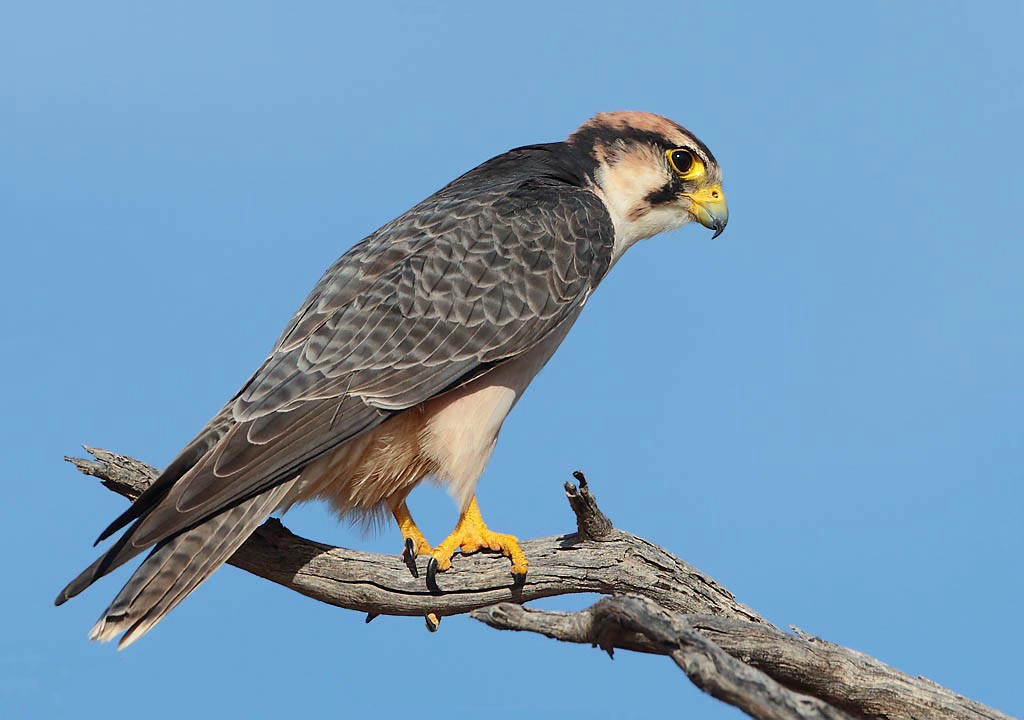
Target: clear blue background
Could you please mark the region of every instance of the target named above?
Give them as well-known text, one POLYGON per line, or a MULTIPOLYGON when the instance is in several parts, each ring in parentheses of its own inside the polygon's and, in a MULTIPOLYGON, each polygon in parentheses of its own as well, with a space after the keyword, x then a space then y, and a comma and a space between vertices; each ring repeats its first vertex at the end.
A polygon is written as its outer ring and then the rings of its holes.
MULTIPOLYGON (((1024 319, 1021 3, 539 3, 440 5, 196 3, 158 11, 125 4, 6 3, 0 17, 0 227, 2 238, 4 509, 0 704, 5 718, 129 716, 144 706, 150 719, 209 716, 359 717, 380 707, 418 717, 556 715, 737 717, 740 713, 700 694, 664 659, 621 653, 613 662, 596 650, 491 630, 465 618, 448 619, 434 636, 416 619, 378 619, 323 606, 231 568, 219 572, 151 635, 125 653, 86 642, 85 632, 127 575, 121 572, 59 610, 50 605, 56 591, 95 556, 90 542, 124 502, 61 462, 84 441, 164 465, 249 374, 321 271, 348 246, 458 174, 508 147, 560 139, 597 110, 645 109, 685 123, 713 148, 724 168, 733 221, 719 241, 697 226, 645 242, 619 264, 508 423, 479 491, 490 524, 526 537, 557 534, 574 526, 560 487, 572 469, 583 468, 616 525, 661 544, 713 575, 768 618, 861 650, 1011 713, 1022 714, 1022 515, 1024 511, 1024 319)), ((290 528, 319 540, 397 553, 395 528, 367 539, 314 506, 286 518, 290 528)), ((451 527, 455 510, 442 491, 423 488, 413 497, 414 512, 435 539, 451 527)), ((548 607, 582 607, 593 598, 572 598, 548 607)))

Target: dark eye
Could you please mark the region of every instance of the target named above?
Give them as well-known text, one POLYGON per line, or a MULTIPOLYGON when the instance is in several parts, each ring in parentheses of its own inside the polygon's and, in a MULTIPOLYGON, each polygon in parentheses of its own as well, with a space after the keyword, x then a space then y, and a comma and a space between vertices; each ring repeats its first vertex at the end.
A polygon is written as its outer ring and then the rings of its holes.
POLYGON ((690 151, 683 149, 669 150, 669 156, 670 162, 676 172, 681 175, 685 175, 693 168, 694 162, 694 157, 690 151))

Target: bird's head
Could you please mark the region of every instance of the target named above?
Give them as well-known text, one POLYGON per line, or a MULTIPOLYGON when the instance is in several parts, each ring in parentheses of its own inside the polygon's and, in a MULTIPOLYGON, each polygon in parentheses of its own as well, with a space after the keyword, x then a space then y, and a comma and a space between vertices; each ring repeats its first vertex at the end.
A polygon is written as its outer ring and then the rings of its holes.
POLYGON ((608 208, 616 228, 617 255, 637 241, 681 226, 692 220, 696 220, 719 236, 727 224, 728 212, 721 184, 721 171, 710 149, 685 128, 661 116, 642 112, 621 111, 599 114, 585 123, 568 138, 568 143, 589 160, 594 192, 601 196, 608 208))

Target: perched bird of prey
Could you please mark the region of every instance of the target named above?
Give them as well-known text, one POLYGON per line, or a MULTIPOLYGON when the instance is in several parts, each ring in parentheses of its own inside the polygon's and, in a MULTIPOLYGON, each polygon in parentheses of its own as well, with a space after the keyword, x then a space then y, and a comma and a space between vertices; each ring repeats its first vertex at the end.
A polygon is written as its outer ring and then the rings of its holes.
POLYGON ((709 149, 685 128, 660 116, 636 111, 596 115, 561 142, 520 147, 495 157, 458 178, 352 247, 326 271, 289 323, 258 370, 126 511, 101 532, 98 542, 127 527, 112 546, 58 595, 59 605, 148 548, 153 548, 92 629, 90 638, 107 641, 122 633, 120 648, 138 640, 226 560, 270 514, 302 500, 325 499, 341 514, 358 517, 390 512, 398 522, 409 555, 429 554, 428 579, 449 567, 453 553, 490 549, 510 557, 514 578, 523 578, 528 563, 514 536, 492 532, 483 521, 473 493, 507 415, 565 337, 593 291, 624 252, 638 241, 696 220, 720 235, 728 219, 718 164, 709 149), (452 535, 433 548, 415 525, 405 501, 410 490, 430 476, 449 486, 462 511, 452 535))

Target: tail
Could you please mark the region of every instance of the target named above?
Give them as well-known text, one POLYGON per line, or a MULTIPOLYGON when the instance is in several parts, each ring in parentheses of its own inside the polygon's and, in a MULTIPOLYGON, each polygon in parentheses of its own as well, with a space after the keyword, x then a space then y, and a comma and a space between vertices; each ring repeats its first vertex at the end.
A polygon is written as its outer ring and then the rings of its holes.
POLYGON ((282 501, 295 481, 289 481, 245 501, 194 527, 164 540, 156 545, 91 630, 89 639, 107 642, 124 632, 117 649, 123 649, 142 637, 232 555, 264 520, 282 501))
POLYGON ((170 464, 150 486, 112 523, 101 534, 96 543, 100 542, 131 523, 131 527, 105 552, 65 587, 58 595, 54 603, 58 606, 80 593, 97 580, 115 570, 150 546, 153 542, 137 543, 133 541, 146 516, 164 501, 177 482, 200 465, 203 459, 229 431, 233 422, 229 403, 211 419, 205 428, 170 464))

